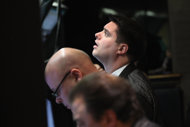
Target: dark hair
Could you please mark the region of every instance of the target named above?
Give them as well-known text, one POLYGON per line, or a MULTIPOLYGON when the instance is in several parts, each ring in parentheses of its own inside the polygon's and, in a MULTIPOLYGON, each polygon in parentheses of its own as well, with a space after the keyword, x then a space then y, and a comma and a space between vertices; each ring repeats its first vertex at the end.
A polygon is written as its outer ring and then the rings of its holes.
POLYGON ((144 54, 146 46, 145 31, 144 33, 143 29, 140 24, 133 19, 122 15, 110 15, 108 16, 109 22, 111 21, 115 23, 118 27, 117 34, 117 38, 116 42, 119 43, 126 43, 129 47, 127 53, 127 54, 131 59, 131 61, 135 61, 141 59, 141 58, 144 54))
POLYGON ((84 77, 72 90, 69 97, 71 104, 75 99, 77 97, 83 97, 84 100, 86 105, 87 110, 92 116, 96 121, 99 121, 105 110, 109 109, 113 110, 116 114, 118 119, 123 122, 127 122, 127 121, 132 119, 135 120, 142 116, 143 112, 137 100, 135 92, 129 84, 128 81, 119 77, 112 76, 103 72, 94 72, 84 77))

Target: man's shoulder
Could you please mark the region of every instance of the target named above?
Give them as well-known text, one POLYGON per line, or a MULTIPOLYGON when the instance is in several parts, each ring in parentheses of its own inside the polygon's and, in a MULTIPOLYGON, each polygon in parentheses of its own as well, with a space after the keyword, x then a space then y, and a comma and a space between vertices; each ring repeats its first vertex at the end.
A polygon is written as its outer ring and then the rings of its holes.
POLYGON ((148 78, 146 74, 142 71, 138 69, 134 69, 128 76, 129 81, 130 80, 133 80, 148 84, 150 83, 148 78))
POLYGON ((142 94, 148 94, 151 89, 151 85, 150 81, 146 75, 141 71, 137 69, 134 70, 130 73, 126 79, 128 79, 130 83, 131 83, 133 88, 137 90, 135 91, 137 91, 142 94))
POLYGON ((137 77, 148 80, 148 77, 146 73, 138 69, 136 69, 132 71, 129 75, 137 76, 137 77))
POLYGON ((134 87, 140 87, 138 88, 146 87, 150 87, 151 85, 150 80, 149 80, 147 75, 142 71, 137 68, 135 68, 131 69, 132 67, 131 68, 127 68, 127 67, 121 72, 120 77, 130 80, 128 81, 133 84, 134 87), (129 71, 128 69, 130 69, 131 70, 129 71))

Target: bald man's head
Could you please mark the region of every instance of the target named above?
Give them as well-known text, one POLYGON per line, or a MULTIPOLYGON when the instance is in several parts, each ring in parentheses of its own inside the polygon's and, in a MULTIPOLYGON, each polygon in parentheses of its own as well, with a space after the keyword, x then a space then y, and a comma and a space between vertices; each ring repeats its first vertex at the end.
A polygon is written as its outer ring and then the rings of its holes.
POLYGON ((98 71, 92 62, 88 54, 81 50, 73 48, 70 48, 66 47, 68 48, 63 48, 59 50, 55 53, 52 56, 49 60, 46 66, 45 71, 45 79, 48 85, 52 91, 56 91, 55 90, 58 86, 63 78, 66 74, 66 73, 70 72, 71 73, 67 76, 67 80, 68 82, 66 85, 66 82, 64 88, 67 84, 67 88, 69 85, 69 87, 76 84, 83 76, 92 72, 94 72, 98 71))
POLYGON ((88 73, 95 71, 96 69, 89 56, 88 55, 88 54, 81 50, 73 48, 70 48, 66 47, 68 48, 63 48, 59 50, 54 54, 52 56, 49 60, 46 66, 45 71, 45 76, 47 76, 50 72, 52 76, 52 78, 56 76, 55 80, 61 81, 59 79, 59 77, 63 77, 63 74, 64 76, 66 72, 73 68, 75 68, 80 69, 84 76, 85 75, 88 73))

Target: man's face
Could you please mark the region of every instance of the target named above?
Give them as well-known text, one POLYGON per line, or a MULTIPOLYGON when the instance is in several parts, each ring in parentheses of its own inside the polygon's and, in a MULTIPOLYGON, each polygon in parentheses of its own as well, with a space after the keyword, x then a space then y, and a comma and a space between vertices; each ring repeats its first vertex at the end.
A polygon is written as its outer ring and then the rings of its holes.
POLYGON ((100 122, 95 121, 91 114, 88 113, 86 107, 83 97, 79 96, 80 97, 76 97, 71 105, 72 113, 73 113, 73 117, 77 124, 77 127, 106 127, 105 124, 106 123, 102 120, 98 121, 100 122))
POLYGON ((96 39, 95 42, 97 44, 92 47, 94 48, 92 52, 92 53, 94 57, 95 57, 101 62, 107 59, 112 58, 114 57, 114 53, 115 55, 118 48, 118 44, 116 42, 117 36, 116 31, 118 27, 117 26, 114 22, 109 22, 109 23, 105 25, 103 30, 95 34, 96 39))
POLYGON ((59 90, 58 92, 58 96, 56 98, 56 103, 59 103, 57 104, 61 103, 64 104, 69 110, 71 108, 68 100, 69 94, 71 90, 76 84, 78 82, 74 82, 76 81, 71 79, 66 79, 62 84, 62 85, 59 90))
MULTIPOLYGON (((56 103, 60 104, 64 104, 69 110, 70 108, 70 106, 68 102, 68 97, 71 90, 76 84, 78 81, 79 80, 74 80, 73 78, 68 75, 60 85, 60 86, 57 91, 56 102, 56 103)), ((57 76, 49 75, 46 79, 46 81, 49 87, 52 91, 55 91, 57 88, 59 83, 57 81, 60 81, 60 78, 59 80, 56 78, 55 77, 57 76)))

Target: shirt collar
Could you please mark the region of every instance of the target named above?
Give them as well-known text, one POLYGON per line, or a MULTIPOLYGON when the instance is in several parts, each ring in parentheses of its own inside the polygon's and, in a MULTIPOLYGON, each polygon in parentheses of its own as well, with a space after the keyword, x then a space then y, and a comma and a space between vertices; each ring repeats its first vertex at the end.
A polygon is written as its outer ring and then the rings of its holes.
POLYGON ((121 75, 120 74, 124 69, 124 68, 128 66, 128 64, 127 64, 123 66, 113 72, 112 71, 112 75, 117 76, 121 75))

